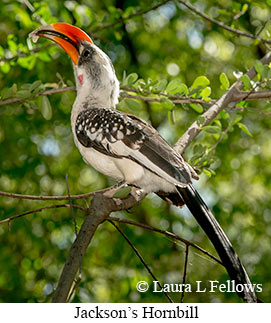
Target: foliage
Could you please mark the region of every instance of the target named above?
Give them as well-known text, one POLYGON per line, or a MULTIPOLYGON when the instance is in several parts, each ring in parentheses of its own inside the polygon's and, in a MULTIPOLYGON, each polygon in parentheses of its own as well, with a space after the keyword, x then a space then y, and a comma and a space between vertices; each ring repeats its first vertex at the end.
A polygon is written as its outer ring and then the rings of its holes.
MULTIPOLYGON (((33 2, 34 13, 21 1, 5 0, 0 3, 1 26, 0 31, 0 101, 17 98, 21 101, 0 106, 0 191, 39 195, 66 195, 66 173, 71 194, 80 194, 103 188, 114 183, 86 165, 73 143, 70 125, 70 111, 75 95, 74 90, 45 96, 39 94, 74 84, 70 60, 61 49, 42 39, 35 47, 27 39, 27 35, 40 25, 41 19, 48 23, 63 21, 74 24, 89 33, 97 45, 111 57, 122 87, 122 97, 118 106, 119 110, 135 114, 153 124, 167 141, 173 145, 195 119, 201 125, 204 121, 201 115, 240 75, 246 91, 270 88, 271 69, 258 61, 268 49, 268 44, 227 31, 195 15, 178 1, 165 1, 158 7, 159 1, 124 0, 118 1, 60 1, 52 0, 33 2), (258 76, 252 81, 244 73, 254 64, 258 76), (189 103, 177 102, 180 98, 189 99, 189 103)), ((238 252, 254 283, 262 284, 264 291, 257 296, 268 302, 271 290, 270 271, 270 227, 271 217, 270 198, 271 156, 270 103, 268 99, 259 101, 243 101, 222 111, 212 123, 204 127, 199 135, 185 151, 185 156, 201 176, 200 182, 196 184, 238 252)), ((9 228, 6 224, 0 224, 0 302, 49 302, 58 280, 70 246, 75 237, 72 217, 70 209, 54 209, 24 216, 12 222, 9 228)), ((152 279, 126 242, 110 223, 104 223, 98 229, 82 265, 82 279, 74 298, 74 302, 161 302, 166 300, 162 293, 137 293, 135 286, 140 279, 151 283, 152 279)), ((162 283, 182 283, 185 255, 185 246, 155 233, 126 225, 120 225, 162 283)), ((129 212, 113 214, 174 232, 215 254, 207 238, 187 211, 172 207, 151 193, 140 205, 129 212)), ((195 0, 192 4, 224 24, 268 40, 271 25, 268 19, 271 11, 270 1, 223 1, 195 0)), ((228 277, 223 267, 194 252, 190 252, 186 281, 194 285, 196 281, 218 280, 225 283, 228 277)), ((49 202, 22 200, 0 197, 0 220, 49 204, 49 202)), ((230 293, 190 293, 185 295, 184 301, 191 302, 239 302, 237 295, 230 293)), ((78 226, 83 222, 81 210, 74 210, 78 226)), ((172 298, 178 302, 181 296, 175 293, 172 298)), ((75 202, 84 206, 84 201, 75 202)))

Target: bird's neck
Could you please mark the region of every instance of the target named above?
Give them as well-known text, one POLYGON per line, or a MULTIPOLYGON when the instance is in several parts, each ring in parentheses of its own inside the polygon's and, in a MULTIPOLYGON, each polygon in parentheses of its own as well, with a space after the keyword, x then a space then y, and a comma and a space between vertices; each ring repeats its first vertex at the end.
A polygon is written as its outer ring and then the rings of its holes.
POLYGON ((93 85, 85 83, 85 84, 75 86, 77 90, 77 95, 73 105, 71 118, 73 122, 82 110, 94 108, 107 109, 115 109, 116 104, 118 103, 119 91, 119 83, 116 78, 108 84, 107 82, 102 85, 98 88, 93 87, 93 85))

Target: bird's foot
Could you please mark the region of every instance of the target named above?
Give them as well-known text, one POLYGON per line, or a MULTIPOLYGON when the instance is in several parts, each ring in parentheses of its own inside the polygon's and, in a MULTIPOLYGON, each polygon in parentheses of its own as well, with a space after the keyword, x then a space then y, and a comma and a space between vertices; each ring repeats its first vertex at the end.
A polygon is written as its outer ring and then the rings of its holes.
POLYGON ((139 189, 139 188, 134 186, 131 188, 131 192, 130 193, 134 198, 137 202, 138 204, 141 201, 146 194, 143 189, 139 189))

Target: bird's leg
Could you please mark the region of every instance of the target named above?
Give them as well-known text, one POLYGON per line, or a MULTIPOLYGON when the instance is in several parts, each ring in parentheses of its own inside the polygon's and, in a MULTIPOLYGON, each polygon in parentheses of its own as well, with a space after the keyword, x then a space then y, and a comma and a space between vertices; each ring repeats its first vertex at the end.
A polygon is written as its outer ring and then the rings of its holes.
POLYGON ((109 197, 107 198, 112 198, 118 190, 126 186, 127 184, 125 180, 123 180, 117 183, 113 186, 108 189, 104 194, 104 196, 109 197))

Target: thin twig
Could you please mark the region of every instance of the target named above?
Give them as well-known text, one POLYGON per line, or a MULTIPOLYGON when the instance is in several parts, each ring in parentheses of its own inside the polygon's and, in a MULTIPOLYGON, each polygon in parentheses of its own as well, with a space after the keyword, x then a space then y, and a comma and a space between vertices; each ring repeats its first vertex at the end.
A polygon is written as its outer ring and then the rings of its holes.
MULTIPOLYGON (((214 100, 210 101, 206 101, 201 99, 197 99, 188 97, 180 97, 179 99, 175 99, 171 100, 172 103, 177 104, 186 104, 195 103, 211 105, 214 103, 214 100)), ((121 97, 128 98, 145 101, 146 102, 163 102, 163 98, 152 97, 140 96, 136 95, 132 95, 125 93, 121 92, 120 95, 121 97)))
POLYGON ((192 5, 186 1, 182 0, 178 0, 178 2, 182 4, 192 11, 206 20, 224 29, 240 36, 243 36, 251 39, 258 40, 259 40, 264 43, 271 44, 271 40, 267 40, 260 37, 256 35, 256 36, 247 32, 242 31, 228 26, 221 22, 210 17, 206 14, 202 12, 192 5))
POLYGON ((43 196, 29 195, 13 193, 5 192, 0 191, 0 196, 4 196, 7 197, 20 199, 37 200, 45 201, 52 200, 67 200, 71 199, 72 200, 83 199, 88 197, 92 197, 99 193, 104 193, 111 190, 113 188, 111 187, 93 192, 77 195, 73 195, 67 196, 69 195, 63 196, 43 196))
MULTIPOLYGON (((50 95, 58 93, 61 93, 75 90, 75 87, 73 86, 69 86, 71 87, 65 87, 54 89, 46 90, 35 94, 33 97, 34 98, 41 96, 50 95)), ((24 98, 18 98, 14 97, 16 98, 12 98, 4 100, 0 100, 0 106, 12 104, 26 101, 31 98, 22 99, 24 98)))
POLYGON ((222 262, 217 258, 202 248, 195 244, 171 232, 156 228, 149 225, 135 222, 130 220, 122 219, 115 217, 110 216, 108 219, 121 223, 123 223, 133 225, 145 229, 159 233, 163 234, 171 238, 175 239, 184 243, 185 245, 190 246, 198 250, 212 259, 216 262, 223 266, 224 266, 222 262))
MULTIPOLYGON (((184 286, 186 282, 186 276, 187 272, 188 260, 189 249, 189 245, 186 245, 185 259, 184 268, 183 278, 182 285, 184 286)), ((183 303, 184 295, 184 289, 183 287, 181 298, 181 303, 183 303)))
POLYGON ((43 25, 47 25, 47 24, 43 18, 39 15, 36 13, 35 9, 30 2, 31 1, 25 0, 19 0, 19 2, 23 2, 26 6, 32 13, 33 14, 33 18, 39 22, 43 25))
POLYGON ((106 24, 102 26, 98 26, 91 30, 91 33, 93 33, 101 31, 105 29, 109 29, 113 27, 118 24, 124 23, 126 21, 138 16, 142 16, 151 11, 155 10, 169 2, 171 0, 164 0, 164 1, 144 10, 139 11, 131 14, 124 18, 125 17, 122 17, 112 23, 106 24))
POLYGON ((168 299, 171 303, 175 303, 173 301, 167 293, 168 292, 165 292, 157 278, 154 275, 150 268, 146 263, 141 255, 138 251, 137 249, 129 239, 125 233, 120 229, 118 225, 116 225, 113 221, 109 220, 108 220, 117 230, 124 238, 131 247, 144 266, 147 270, 154 280, 158 282, 158 285, 168 299))
POLYGON ((0 224, 8 222, 9 223, 13 220, 21 217, 27 215, 34 213, 41 212, 48 209, 61 208, 65 207, 68 208, 75 208, 79 209, 83 211, 85 211, 85 208, 82 207, 77 205, 63 204, 59 205, 53 205, 47 206, 33 210, 25 212, 21 214, 10 217, 6 219, 0 221, 0 224))
POLYGON ((74 211, 72 207, 72 200, 70 194, 68 180, 68 174, 66 174, 66 180, 67 192, 69 199, 69 203, 71 206, 71 212, 73 220, 76 237, 78 234, 76 219, 74 213, 74 211))
POLYGON ((208 154, 210 154, 215 150, 218 145, 224 138, 229 131, 232 127, 232 124, 229 124, 227 128, 223 131, 221 135, 215 144, 208 150, 208 154))

